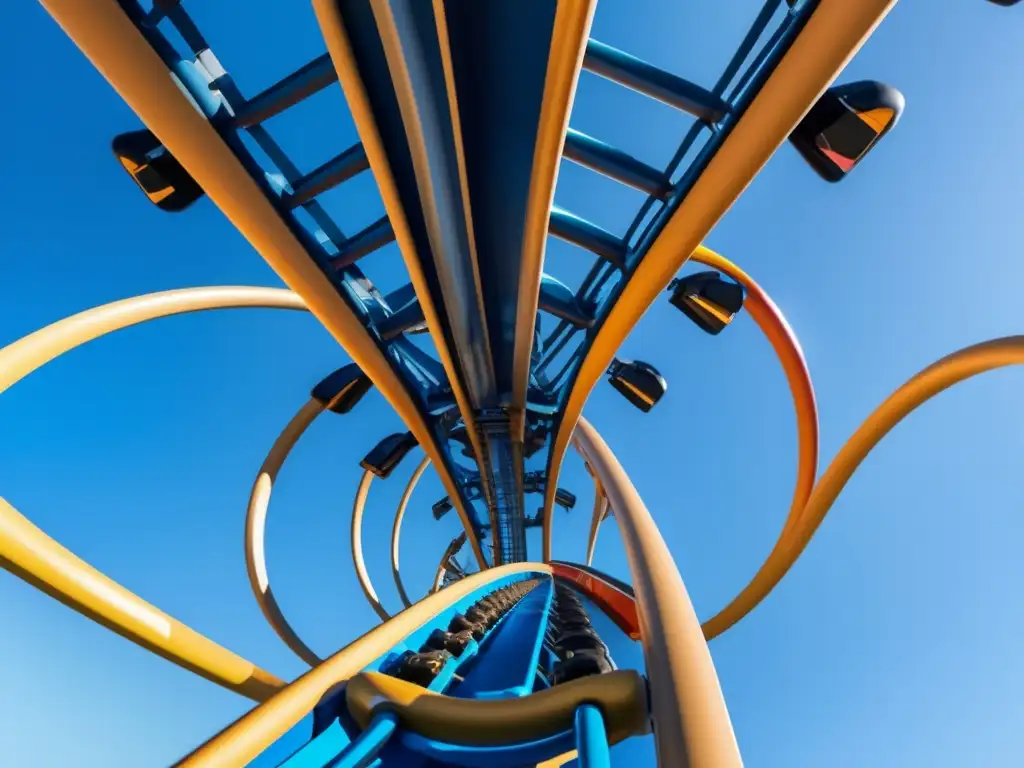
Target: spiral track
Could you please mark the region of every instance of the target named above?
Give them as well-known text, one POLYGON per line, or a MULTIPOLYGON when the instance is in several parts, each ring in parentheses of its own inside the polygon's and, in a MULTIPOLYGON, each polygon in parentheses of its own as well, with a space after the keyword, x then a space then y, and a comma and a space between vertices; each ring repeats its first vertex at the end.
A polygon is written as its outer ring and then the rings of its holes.
MULTIPOLYGON (((536 0, 517 8, 441 0, 312 0, 327 52, 253 97, 245 98, 180 1, 42 0, 43 6, 139 116, 157 147, 146 162, 176 164, 169 193, 147 194, 158 206, 169 195, 208 195, 290 288, 197 287, 138 296, 75 314, 0 349, 0 393, 61 355, 94 339, 151 320, 204 310, 257 307, 313 312, 354 361, 323 379, 273 443, 254 481, 245 520, 245 560, 253 595, 276 634, 311 670, 286 683, 164 613, 76 557, 0 498, 0 565, 68 606, 169 661, 258 703, 256 707, 181 760, 182 766, 334 765, 610 766, 611 745, 653 732, 658 765, 718 768, 743 764, 707 644, 763 603, 808 545, 846 483, 877 443, 906 416, 943 390, 984 371, 1024 362, 1024 336, 998 339, 948 355, 904 383, 867 418, 819 477, 818 413, 809 371, 793 331, 767 293, 739 267, 699 243, 782 142, 795 137, 828 96, 831 82, 892 6, 891 0, 768 0, 715 87, 708 90, 589 37, 596 0, 536 0), (609 447, 581 413, 600 376, 622 364, 614 354, 651 303, 666 289, 688 260, 714 271, 682 279, 713 288, 679 299, 712 325, 732 320, 711 299, 735 291, 777 355, 792 393, 798 436, 795 491, 779 538, 752 580, 718 613, 700 623, 657 525, 609 447), (332 655, 318 655, 287 620, 272 590, 264 538, 273 488, 295 444, 322 412, 348 413, 371 386, 381 392, 410 431, 387 437, 367 454, 351 513, 351 557, 359 585, 382 623, 332 655), (568 125, 581 68, 659 100, 694 118, 692 127, 668 167, 656 169, 568 125), (361 139, 306 174, 295 166, 263 125, 321 90, 341 87, 361 139), (411 600, 399 568, 400 531, 414 492, 429 464, 449 495, 434 508, 437 517, 454 508, 463 529, 441 555, 435 579, 411 600), (646 199, 624 238, 551 204, 563 157, 645 193, 646 199), (391 568, 402 606, 384 607, 371 580, 363 556, 363 518, 374 478, 384 478, 416 445, 423 454, 401 496, 391 530, 391 568), (575 445, 594 481, 595 497, 585 564, 553 561, 554 507, 576 499, 556 484, 568 446, 575 445), (369 170, 383 197, 386 216, 347 237, 320 203, 321 194, 369 170), (575 292, 542 270, 549 235, 590 253, 593 269, 575 292), (616 521, 629 566, 629 585, 592 567, 598 531, 609 516, 616 521), (384 296, 369 279, 374 251, 397 241, 409 277, 406 285, 384 296), (608 638, 617 633, 643 645, 644 670, 617 669, 608 638), (544 528, 540 561, 529 562, 524 531, 532 525, 544 528), (467 67, 477 67, 506 100, 487 99, 467 67), (543 492, 544 508, 535 519, 524 514, 524 495, 543 492), (286 739, 296 747, 283 761, 268 762, 271 747, 286 739), (545 470, 528 474, 524 460, 540 450, 545 470), (514 140, 496 139, 486 128, 510 124, 514 140), (555 316, 555 330, 542 334, 537 314, 555 316), (477 572, 457 559, 467 543, 477 572), (246 142, 256 142, 271 165, 258 161, 246 142), (425 331, 433 351, 411 340, 425 331)), ((620 382, 649 411, 657 395, 620 382)), ((121 159, 137 179, 141 164, 121 159)))

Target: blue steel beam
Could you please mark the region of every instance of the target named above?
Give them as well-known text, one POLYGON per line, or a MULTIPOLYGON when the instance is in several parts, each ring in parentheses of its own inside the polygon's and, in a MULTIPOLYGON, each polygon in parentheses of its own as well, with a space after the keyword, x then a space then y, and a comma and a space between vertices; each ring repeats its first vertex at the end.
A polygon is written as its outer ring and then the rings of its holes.
POLYGON ((305 66, 248 100, 236 110, 234 122, 237 127, 249 127, 265 121, 277 115, 333 83, 337 80, 337 75, 328 54, 324 54, 305 66))
POLYGON ((375 326, 382 339, 389 341, 414 328, 423 325, 425 321, 423 310, 418 299, 414 298, 404 305, 396 309, 394 313, 388 318, 375 326))
MULTIPOLYGON (((732 84, 774 16, 782 0, 766 0, 711 92, 717 98, 721 98, 728 87, 732 84)), ((664 224, 665 217, 650 214, 652 209, 661 199, 652 195, 640 207, 622 240, 625 246, 629 245, 642 225, 647 221, 647 228, 640 239, 645 239, 652 229, 664 224)), ((538 368, 542 371, 570 340, 577 329, 566 322, 561 322, 544 340, 545 355, 538 368)), ((598 295, 604 285, 614 273, 605 262, 596 262, 588 273, 577 294, 584 299, 592 299, 598 295)), ((684 158, 707 127, 704 123, 695 123, 688 132, 664 172, 666 177, 672 178, 684 158)), ((765 58, 759 55, 745 70, 740 81, 749 83, 754 74, 764 66, 765 58)), ((795 14, 807 11, 791 7, 788 18, 779 28, 785 30, 795 14)), ((730 102, 741 92, 736 89, 730 102)), ((562 377, 556 376, 554 382, 562 377)), ((705 154, 705 160, 711 156, 705 154)), ((772 39, 778 41, 773 34, 772 39)))
POLYGON ((532 692, 542 649, 554 592, 554 581, 548 579, 529 593, 516 605, 496 628, 486 647, 487 658, 501 661, 475 665, 458 685, 457 695, 462 698, 502 698, 528 695, 532 692))
POLYGON ((572 161, 656 198, 664 200, 670 195, 672 188, 669 178, 661 171, 646 164, 617 148, 588 135, 570 128, 566 136, 564 151, 564 157, 572 161))
POLYGON ((589 40, 583 65, 587 70, 693 115, 708 123, 717 123, 730 112, 729 104, 720 97, 707 90, 673 74, 660 69, 634 56, 595 40, 589 40))
POLYGON ((502 417, 492 412, 480 432, 492 438, 484 441, 493 480, 489 502, 498 506, 493 520, 496 542, 501 544, 500 561, 526 558, 522 479, 526 403, 550 207, 577 77, 593 11, 593 0, 548 0, 527 3, 470 3, 446 0, 434 4, 444 10, 438 18, 451 113, 459 130, 460 155, 464 164, 464 189, 472 213, 481 296, 488 309, 489 335, 502 417))
POLYGON ((405 0, 357 0, 341 3, 318 0, 315 5, 358 126, 426 320, 446 367, 479 462, 499 563, 526 558, 521 479, 526 402, 550 206, 572 99, 593 10, 593 0, 537 0, 528 4, 405 0))
MULTIPOLYGON (((647 228, 634 244, 632 227, 628 237, 633 247, 625 277, 606 296, 597 309, 597 321, 567 363, 568 381, 559 391, 560 409, 555 419, 554 436, 548 456, 549 492, 545 500, 546 522, 543 559, 551 560, 550 512, 554 504, 553 491, 565 453, 587 397, 623 339, 693 251, 766 162, 891 7, 895 0, 862 0, 854 4, 840 0, 819 0, 798 5, 781 21, 785 28, 767 57, 757 57, 760 67, 737 97, 729 116, 714 130, 695 125, 683 143, 702 131, 709 137, 679 181, 669 203, 648 219, 647 228), (821 46, 820 40, 830 40, 829 46, 821 46)), ((755 23, 755 28, 778 3, 769 0, 755 23)), ((602 264, 598 271, 606 276, 610 270, 602 264)), ((730 61, 730 72, 740 69, 730 61)), ((682 146, 676 156, 685 154, 682 146)))
POLYGON ((549 275, 545 274, 542 278, 538 305, 539 309, 547 312, 580 328, 589 328, 593 326, 594 316, 581 306, 576 296, 569 287, 549 275))
POLYGON ((351 178, 370 167, 363 147, 358 144, 349 148, 295 182, 292 193, 283 197, 283 203, 290 207, 296 207, 307 203, 317 196, 351 178))
POLYGON ((337 270, 341 270, 350 266, 360 259, 394 240, 395 234, 388 217, 384 216, 351 237, 342 245, 338 254, 332 257, 329 262, 331 267, 337 270))
MULTIPOLYGON (((380 342, 368 325, 373 320, 367 300, 353 292, 372 286, 355 267, 340 274, 326 267, 329 253, 322 240, 282 203, 280 184, 271 183, 272 172, 297 180, 302 177, 259 124, 246 132, 265 150, 275 170, 249 152, 233 119, 233 108, 246 102, 201 36, 191 33, 185 41, 197 59, 193 61, 147 21, 149 17, 136 0, 91 0, 86 9, 74 0, 43 0, 43 5, 202 188, 285 281, 304 297, 310 308, 375 382, 388 401, 399 411, 439 469, 446 491, 458 495, 453 458, 434 428, 431 399, 434 393, 413 376, 406 354, 380 342)), ((468 532, 477 528, 472 509, 458 504, 458 514, 468 532)), ((482 567, 487 565, 478 537, 473 537, 473 550, 482 567)), ((326 234, 336 228, 324 213, 326 234)), ((313 215, 314 200, 304 207, 313 215)), ((331 238, 336 245, 345 238, 331 238)))
POLYGON ((611 233, 593 223, 554 205, 550 215, 550 233, 554 236, 588 250, 619 269, 625 269, 627 252, 625 244, 611 233))
POLYGON ((459 410, 480 456, 487 457, 476 428, 477 403, 497 400, 486 323, 478 293, 464 285, 477 283, 470 223, 458 170, 460 161, 441 60, 441 47, 431 4, 369 0, 340 3, 330 0, 315 0, 315 8, 370 163, 427 324, 446 370, 459 410), (450 260, 436 258, 435 252, 448 255, 450 260))

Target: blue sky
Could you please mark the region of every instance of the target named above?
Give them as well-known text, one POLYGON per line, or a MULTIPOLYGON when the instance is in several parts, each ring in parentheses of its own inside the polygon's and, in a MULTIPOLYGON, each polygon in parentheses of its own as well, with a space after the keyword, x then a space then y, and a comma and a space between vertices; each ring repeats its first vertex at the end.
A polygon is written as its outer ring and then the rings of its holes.
MULTIPOLYGON (((865 462, 797 567, 757 611, 711 646, 747 765, 785 767, 1018 765, 1024 759, 1021 561, 1021 370, 1003 370, 959 386, 910 417, 865 462)), ((959 347, 1024 329, 1019 293, 1024 112, 1015 80, 1024 68, 1024 15, 977 1, 900 4, 840 79, 879 78, 902 89, 909 105, 899 126, 843 185, 821 183, 788 147, 781 150, 707 241, 759 279, 796 328, 813 372, 820 410, 824 462, 881 400, 918 369, 959 347)), ((296 313, 230 311, 164 320, 103 339, 60 359, 7 392, 0 403, 0 493, 69 548, 162 609, 284 678, 303 667, 267 628, 250 594, 242 559, 243 515, 250 484, 273 439, 320 378, 348 359, 313 319, 296 313)), ((6 183, 0 187, 0 343, 5 344, 68 314, 137 293, 208 284, 280 284, 275 275, 207 200, 177 218, 149 208, 108 152, 110 138, 138 121, 36 3, 16 3, 0 9, 0 44, 10 61, 0 88, 7 109, 0 131, 6 183)), ((769 550, 787 511, 795 466, 795 425, 782 372, 748 316, 717 338, 701 335, 663 300, 650 310, 620 355, 654 362, 671 383, 657 410, 644 417, 602 383, 585 409, 630 473, 665 535, 700 616, 709 617, 740 589, 769 550)), ((147 654, 2 572, 0 579, 0 762, 13 765, 165 765, 245 711, 249 703, 147 654)), ((326 655, 373 625, 348 559, 348 518, 362 455, 380 436, 401 426, 378 394, 372 392, 351 416, 322 418, 296 448, 275 491, 269 528, 269 566, 283 607, 316 651, 326 655)), ((752 16, 729 4, 601 0, 593 35, 706 85, 712 82, 752 16)), ((249 95, 324 51, 308 4, 262 1, 233 14, 226 3, 191 5, 220 58, 249 95)), ((584 74, 572 123, 653 163, 664 163, 686 125, 668 109, 584 74)), ((269 127, 306 170, 356 139, 336 88, 316 97, 314 117, 282 116, 269 127)), ((428 506, 444 492, 429 472, 410 507, 402 556, 409 592, 424 592, 441 549, 458 528, 453 515, 435 524, 428 506)), ((637 202, 632 194, 567 165, 557 201, 620 232, 637 202)), ((388 482, 374 484, 365 532, 371 571, 386 606, 398 606, 387 563, 387 530, 412 460, 388 482)), ((576 511, 557 519, 557 556, 582 559, 592 491, 578 458, 571 457, 560 483, 581 497, 576 511)), ((381 213, 367 177, 332 193, 331 205, 349 232, 381 213)), ((620 577, 628 573, 614 527, 605 528, 595 563, 620 577)), ((558 276, 579 270, 564 248, 552 246, 548 269, 558 276)), ((369 273, 386 282, 393 249, 369 273)))

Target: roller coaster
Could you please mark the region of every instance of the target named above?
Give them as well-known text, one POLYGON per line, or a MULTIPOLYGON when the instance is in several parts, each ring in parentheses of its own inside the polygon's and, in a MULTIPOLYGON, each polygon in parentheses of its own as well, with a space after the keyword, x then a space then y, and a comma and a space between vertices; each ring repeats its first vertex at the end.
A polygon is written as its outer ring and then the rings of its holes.
POLYGON ((800 556, 855 469, 902 418, 939 392, 980 372, 1024 362, 1024 337, 1006 337, 960 350, 911 377, 873 412, 820 475, 816 398, 801 348, 780 309, 750 275, 700 243, 779 147, 787 141, 824 181, 841 182, 896 125, 905 103, 898 90, 878 82, 832 83, 893 5, 893 0, 766 0, 716 82, 707 88, 590 37, 596 0, 311 0, 326 50, 286 77, 247 97, 181 0, 41 0, 41 4, 143 123, 112 140, 113 154, 153 206, 176 213, 207 195, 289 288, 197 287, 136 296, 70 316, 0 349, 0 393, 57 357, 94 339, 150 320, 206 310, 254 307, 310 312, 353 361, 325 377, 272 444, 255 478, 245 517, 245 560, 253 595, 276 634, 311 670, 287 683, 183 624, 86 564, 0 498, 0 566, 57 600, 155 654, 255 702, 256 707, 180 760, 180 766, 576 766, 592 768, 617 764, 615 745, 652 733, 657 765, 718 768, 743 764, 707 644, 763 602, 800 556), (651 363, 616 358, 619 347, 650 305, 667 292, 667 300, 705 333, 721 334, 739 312, 747 311, 773 347, 792 393, 799 443, 795 492, 779 539, 749 584, 713 617, 700 624, 656 524, 613 452, 581 412, 602 378, 643 413, 655 408, 668 383, 651 363), (290 624, 272 592, 264 544, 271 491, 294 445, 322 413, 348 414, 372 387, 381 393, 407 427, 368 447, 351 511, 351 554, 359 585, 382 623, 325 659, 317 655, 290 624), (657 168, 569 125, 581 69, 670 106, 691 122, 669 164, 657 168), (464 530, 442 552, 426 598, 412 600, 400 572, 399 545, 405 509, 429 464, 448 494, 431 508, 437 520, 454 510, 464 530), (360 142, 326 149, 320 166, 303 170, 273 137, 268 123, 326 89, 341 89, 360 142), (394 614, 381 603, 363 559, 363 520, 371 483, 387 477, 417 446, 424 454, 402 494, 391 528, 391 571, 404 608, 394 614), (563 159, 642 193, 643 200, 623 235, 552 203, 563 159), (555 508, 573 508, 577 497, 557 483, 570 445, 581 455, 596 490, 585 563, 554 560, 555 508), (323 197, 368 171, 379 190, 386 214, 351 234, 343 233, 323 197), (591 261, 585 277, 575 289, 544 270, 549 237, 569 243, 591 261), (592 566, 599 529, 612 518, 625 546, 631 584, 592 566), (394 275, 374 276, 374 254, 396 242, 406 271, 396 288, 381 289, 394 275), (643 648, 643 669, 619 669, 609 649, 613 635, 643 648), (528 553, 526 530, 542 529, 541 552, 528 553), (527 515, 525 496, 542 494, 542 510, 527 515))

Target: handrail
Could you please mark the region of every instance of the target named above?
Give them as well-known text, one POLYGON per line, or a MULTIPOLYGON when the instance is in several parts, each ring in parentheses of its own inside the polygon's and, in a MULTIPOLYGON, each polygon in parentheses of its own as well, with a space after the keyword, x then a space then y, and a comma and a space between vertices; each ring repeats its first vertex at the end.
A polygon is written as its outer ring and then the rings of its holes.
POLYGON ((521 697, 483 700, 447 696, 394 677, 375 672, 363 672, 350 679, 346 687, 346 701, 352 718, 364 729, 377 714, 394 713, 402 726, 424 737, 466 746, 493 746, 537 740, 574 728, 575 711, 582 704, 593 703, 599 706, 605 719, 609 744, 615 744, 631 736, 649 732, 647 705, 647 686, 642 676, 634 670, 619 670, 585 677, 521 697))
POLYGON ((401 613, 374 628, 287 686, 267 701, 246 714, 177 763, 181 768, 221 768, 226 765, 246 765, 309 713, 329 689, 339 682, 350 679, 387 650, 402 641, 410 634, 462 599, 489 584, 516 574, 535 573, 550 575, 550 567, 539 563, 518 563, 493 568, 471 575, 420 601, 401 613))

